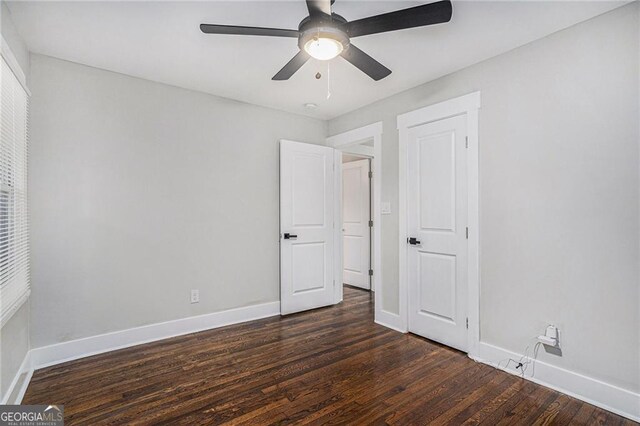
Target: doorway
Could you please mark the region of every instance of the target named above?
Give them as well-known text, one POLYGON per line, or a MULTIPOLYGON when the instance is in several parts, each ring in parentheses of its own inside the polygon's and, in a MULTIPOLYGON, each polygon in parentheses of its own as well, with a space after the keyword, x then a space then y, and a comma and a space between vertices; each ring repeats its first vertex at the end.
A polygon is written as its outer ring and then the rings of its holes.
MULTIPOLYGON (((370 216, 369 271, 364 267, 365 272, 369 272, 369 288, 373 293, 375 322, 393 328, 398 329, 387 318, 388 313, 383 310, 382 301, 383 275, 381 249, 381 225, 382 221, 381 194, 382 135, 383 127, 382 122, 378 122, 369 125, 351 130, 327 138, 327 145, 336 149, 340 156, 349 159, 352 155, 354 160, 369 159, 370 170, 369 186, 370 192, 370 216)), ((335 275, 338 279, 342 278, 341 282, 345 283, 344 275, 345 269, 342 243, 336 252, 336 270, 335 275)), ((343 298, 343 285, 336 286, 335 300, 339 303, 343 298)), ((344 242, 343 227, 337 226, 336 231, 336 241, 344 242)), ((340 206, 338 215, 343 216, 342 202, 343 198, 341 194, 337 199, 340 206)), ((340 191, 342 192, 344 186, 340 182, 340 191)), ((342 218, 336 223, 343 223, 342 218)))
POLYGON ((304 144, 281 140, 280 149, 280 282, 281 313, 286 314, 338 303, 343 300, 344 286, 342 207, 342 178, 341 167, 343 155, 353 155, 370 159, 371 180, 370 185, 371 219, 373 223, 370 227, 370 288, 374 294, 374 322, 402 332, 397 314, 383 310, 382 300, 383 278, 381 243, 382 204, 391 205, 381 202, 382 122, 378 122, 326 138, 326 146, 309 147, 304 144), (315 194, 319 196, 314 209, 308 211, 309 202, 303 202, 309 218, 294 220, 296 200, 315 194), (307 230, 316 230, 320 224, 330 224, 333 231, 333 238, 308 240, 307 230), (332 300, 324 299, 327 291, 332 292, 332 300), (291 188, 298 188, 299 198, 291 188), (324 268, 331 264, 331 272, 324 268), (320 174, 319 169, 326 169, 320 174), (333 180, 333 187, 328 186, 333 180))
MULTIPOLYGON (((380 253, 380 233, 374 225, 380 222, 380 183, 375 176, 380 167, 380 150, 381 122, 374 125, 329 138, 326 146, 315 145, 285 140, 280 141, 280 300, 282 316, 289 314, 339 303, 343 300, 344 275, 343 236, 342 162, 343 154, 356 156, 367 161, 366 178, 374 182, 362 185, 368 189, 369 200, 373 199, 372 208, 365 207, 364 201, 360 204, 365 231, 359 230, 357 234, 366 237, 370 242, 362 246, 365 259, 360 263, 365 266, 350 269, 363 272, 365 278, 360 281, 363 288, 368 284, 368 289, 377 289, 381 282, 380 253)), ((379 297, 380 292, 375 292, 375 305, 380 306, 379 297)))

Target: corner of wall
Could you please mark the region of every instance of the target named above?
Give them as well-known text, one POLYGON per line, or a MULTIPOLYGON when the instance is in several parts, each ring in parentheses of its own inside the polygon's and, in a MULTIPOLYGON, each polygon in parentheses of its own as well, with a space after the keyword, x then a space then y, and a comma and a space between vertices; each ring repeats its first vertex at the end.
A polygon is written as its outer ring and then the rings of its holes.
POLYGON ((15 57, 25 76, 27 85, 30 83, 30 52, 24 40, 17 29, 13 21, 10 9, 9 8, 4 0, 0 0, 0 23, 0 29, 2 36, 8 45, 15 57))

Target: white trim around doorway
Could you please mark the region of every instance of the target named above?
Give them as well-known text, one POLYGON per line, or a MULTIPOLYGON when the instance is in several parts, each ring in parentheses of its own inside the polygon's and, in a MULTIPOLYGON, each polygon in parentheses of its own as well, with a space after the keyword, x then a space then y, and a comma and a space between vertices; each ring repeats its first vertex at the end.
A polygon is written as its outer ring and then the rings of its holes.
POLYGON ((455 116, 466 115, 467 120, 468 152, 467 176, 468 182, 468 219, 469 231, 468 254, 468 353, 471 358, 477 356, 480 338, 480 323, 479 302, 480 288, 479 251, 479 164, 478 111, 481 105, 480 92, 476 92, 445 101, 397 116, 397 125, 399 136, 399 272, 399 323, 397 328, 404 332, 408 332, 408 294, 407 271, 407 210, 406 206, 407 196, 407 151, 409 130, 413 127, 455 116))
MULTIPOLYGON (((354 152, 354 148, 363 151, 358 153, 363 155, 372 156, 373 188, 372 204, 373 208, 373 219, 372 252, 373 286, 375 301, 375 322, 382 323, 385 316, 382 307, 382 286, 381 223, 381 196, 382 144, 383 122, 378 122, 326 138, 326 145, 332 147, 339 151, 348 152, 354 152), (373 141, 373 147, 363 144, 373 141)), ((335 303, 342 301, 342 285, 336 285, 335 303)), ((338 226, 336 236, 337 241, 342 241, 342 227, 338 226)), ((338 267, 342 268, 340 263, 338 267)))

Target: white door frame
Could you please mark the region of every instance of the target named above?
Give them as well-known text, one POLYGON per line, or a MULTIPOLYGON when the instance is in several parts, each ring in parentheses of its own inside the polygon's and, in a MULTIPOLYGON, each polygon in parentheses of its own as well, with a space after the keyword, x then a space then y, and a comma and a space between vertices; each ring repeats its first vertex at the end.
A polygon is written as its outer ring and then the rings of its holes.
MULTIPOLYGON (((375 319, 377 323, 381 315, 382 301, 382 284, 381 227, 381 189, 382 139, 383 125, 381 121, 326 138, 326 145, 332 147, 339 151, 350 152, 357 152, 364 155, 373 155, 372 167, 373 175, 373 194, 372 201, 373 218, 372 247, 373 271, 372 287, 375 293, 375 319), (374 145, 372 151, 362 144, 372 140, 374 145)), ((342 275, 342 226, 336 226, 336 240, 341 248, 335 251, 341 255, 336 262, 337 273, 336 282, 342 275)), ((342 301, 342 285, 336 285, 335 303, 342 301)), ((341 225, 341 211, 336 219, 341 225)), ((342 208, 342 201, 340 197, 338 205, 342 208)))
POLYGON ((479 202, 478 111, 480 107, 480 92, 476 92, 432 105, 397 116, 397 125, 399 136, 399 297, 399 322, 398 327, 405 333, 408 329, 407 239, 407 152, 409 132, 410 128, 447 118, 466 114, 468 142, 467 172, 468 188, 468 222, 469 228, 468 251, 468 315, 469 321, 468 332, 468 354, 471 358, 476 355, 480 338, 480 317, 479 306, 480 284, 479 255, 479 202))

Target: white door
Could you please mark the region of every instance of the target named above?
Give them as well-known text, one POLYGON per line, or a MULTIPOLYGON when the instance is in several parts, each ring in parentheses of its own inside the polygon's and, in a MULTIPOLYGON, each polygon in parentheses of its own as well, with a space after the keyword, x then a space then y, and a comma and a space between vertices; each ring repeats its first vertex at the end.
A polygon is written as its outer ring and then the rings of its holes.
POLYGON ((334 150, 327 147, 288 141, 280 141, 280 186, 281 314, 288 314, 333 304, 334 284, 334 150))
POLYGON ((369 159, 365 159, 342 164, 343 199, 343 265, 344 269, 343 276, 344 283, 350 285, 370 290, 370 278, 369 274, 370 264, 370 229, 369 225, 370 217, 369 159))
POLYGON ((409 130, 407 173, 407 215, 408 245, 409 331, 463 351, 467 351, 467 235, 466 116, 458 116, 419 126, 409 130))

